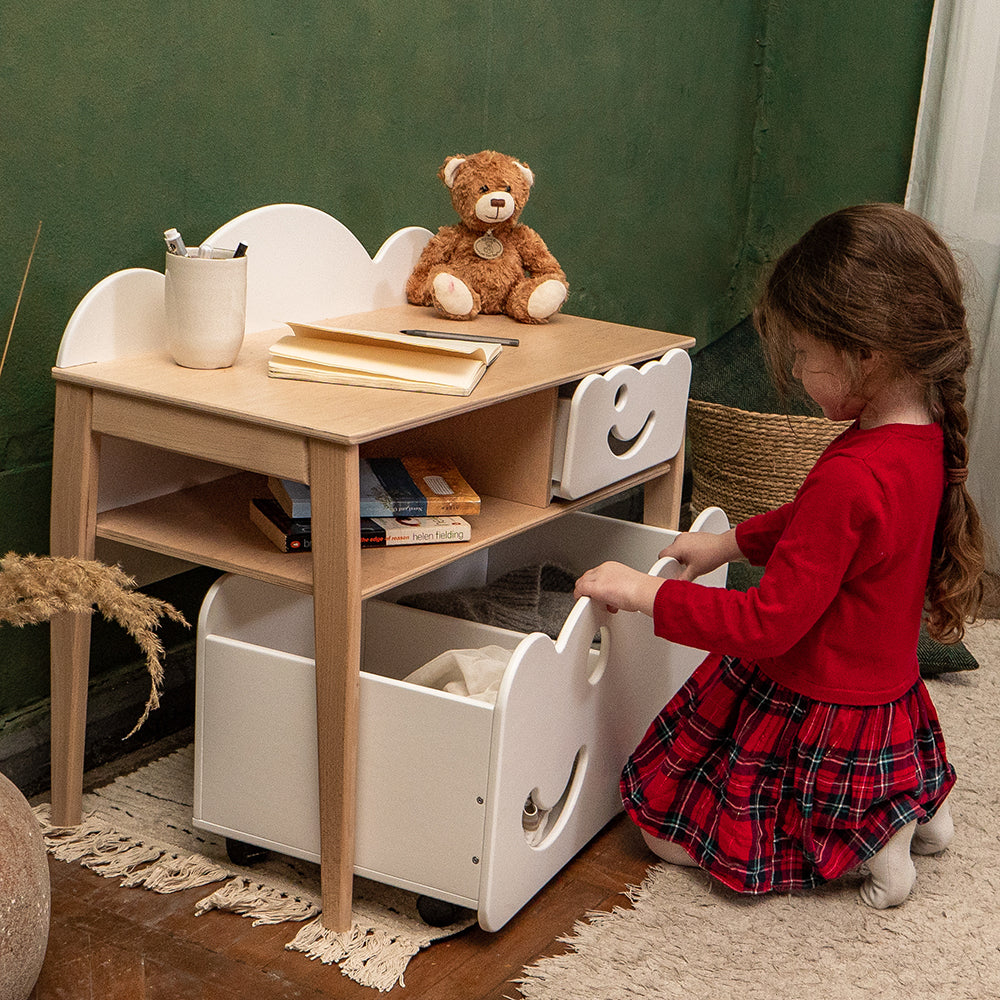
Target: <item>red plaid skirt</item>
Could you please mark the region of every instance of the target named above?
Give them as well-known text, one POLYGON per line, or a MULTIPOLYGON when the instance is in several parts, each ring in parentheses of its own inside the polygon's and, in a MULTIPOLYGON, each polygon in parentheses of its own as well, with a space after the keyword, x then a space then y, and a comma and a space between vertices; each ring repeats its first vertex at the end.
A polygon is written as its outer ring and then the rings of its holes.
POLYGON ((873 706, 843 706, 816 701, 773 682, 752 662, 713 655, 704 661, 653 722, 622 772, 621 791, 626 811, 647 833, 682 845, 696 863, 733 890, 747 893, 786 892, 815 887, 866 861, 881 849, 896 831, 913 820, 927 820, 950 791, 956 776, 948 760, 936 712, 922 680, 895 703, 873 706))

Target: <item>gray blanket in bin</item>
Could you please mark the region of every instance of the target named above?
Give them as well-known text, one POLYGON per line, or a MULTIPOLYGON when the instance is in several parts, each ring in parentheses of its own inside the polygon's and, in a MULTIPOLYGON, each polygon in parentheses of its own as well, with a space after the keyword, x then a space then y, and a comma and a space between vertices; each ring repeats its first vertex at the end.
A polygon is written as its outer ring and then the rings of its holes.
POLYGON ((525 633, 540 631, 556 639, 574 603, 573 592, 576 576, 565 569, 551 562, 515 569, 480 587, 413 594, 399 599, 400 604, 441 614, 525 633))

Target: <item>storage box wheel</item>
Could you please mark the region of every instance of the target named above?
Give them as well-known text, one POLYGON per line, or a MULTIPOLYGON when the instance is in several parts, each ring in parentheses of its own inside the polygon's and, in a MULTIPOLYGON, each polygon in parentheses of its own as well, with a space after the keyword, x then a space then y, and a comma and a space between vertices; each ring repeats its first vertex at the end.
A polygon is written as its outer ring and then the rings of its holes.
POLYGON ((416 906, 421 919, 431 927, 445 927, 464 919, 468 913, 468 909, 451 903, 428 896, 422 895, 417 897, 416 906))
POLYGON ((246 843, 242 841, 227 837, 225 843, 227 856, 232 863, 244 867, 250 867, 267 859, 269 852, 265 849, 256 845, 246 843))

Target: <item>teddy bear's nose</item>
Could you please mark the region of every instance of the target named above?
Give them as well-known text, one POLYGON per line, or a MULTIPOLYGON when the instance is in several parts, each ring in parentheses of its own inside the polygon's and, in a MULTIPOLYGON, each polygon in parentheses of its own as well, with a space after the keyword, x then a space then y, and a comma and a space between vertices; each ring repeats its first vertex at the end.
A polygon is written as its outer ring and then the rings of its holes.
POLYGON ((492 207, 500 208, 504 207, 506 203, 505 199, 501 198, 493 198, 490 203, 492 207))

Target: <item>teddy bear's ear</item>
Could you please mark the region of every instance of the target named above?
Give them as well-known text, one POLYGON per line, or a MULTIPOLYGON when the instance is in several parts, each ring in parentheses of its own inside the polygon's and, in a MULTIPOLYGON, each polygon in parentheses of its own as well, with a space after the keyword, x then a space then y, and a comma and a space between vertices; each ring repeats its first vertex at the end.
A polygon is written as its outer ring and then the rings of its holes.
POLYGON ((527 165, 515 160, 515 164, 522 174, 529 187, 533 186, 534 178, 533 173, 527 165))
POLYGON ((443 181, 448 188, 452 188, 455 182, 455 175, 459 168, 466 162, 466 158, 461 156, 451 156, 446 159, 441 171, 441 177, 443 181))

